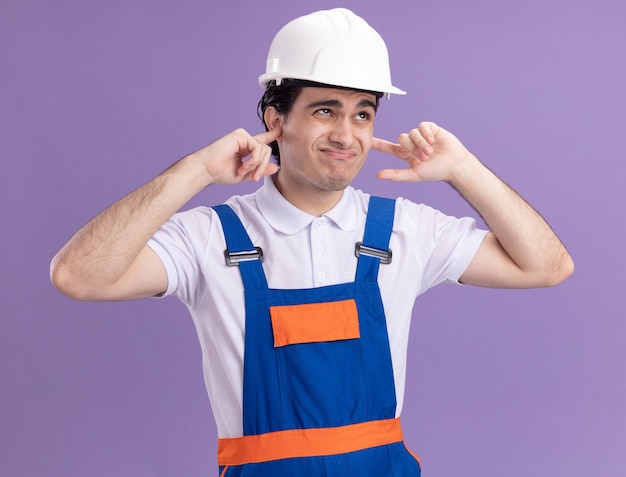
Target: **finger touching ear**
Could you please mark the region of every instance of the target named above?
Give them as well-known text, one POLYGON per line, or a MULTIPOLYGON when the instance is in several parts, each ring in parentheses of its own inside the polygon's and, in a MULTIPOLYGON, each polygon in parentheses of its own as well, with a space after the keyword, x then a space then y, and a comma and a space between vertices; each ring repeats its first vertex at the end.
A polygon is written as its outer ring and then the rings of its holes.
POLYGON ((392 143, 392 142, 374 137, 372 140, 372 148, 383 153, 393 155, 400 158, 404 159, 410 156, 410 151, 403 148, 400 144, 392 143))
POLYGON ((263 144, 269 144, 278 139, 282 134, 282 126, 277 127, 273 128, 266 132, 260 133, 253 137, 263 144))

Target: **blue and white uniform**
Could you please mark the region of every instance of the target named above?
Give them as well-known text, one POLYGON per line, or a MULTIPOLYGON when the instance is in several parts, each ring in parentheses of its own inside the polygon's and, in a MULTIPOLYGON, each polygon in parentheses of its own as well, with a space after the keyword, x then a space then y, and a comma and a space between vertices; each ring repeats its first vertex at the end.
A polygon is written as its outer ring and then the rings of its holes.
MULTIPOLYGON (((220 441, 279 430, 269 413, 252 419, 269 420, 256 428, 249 428, 246 392, 244 354, 248 355, 246 302, 243 295, 247 295, 239 268, 226 266, 223 254, 226 244, 221 222, 212 208, 200 207, 174 215, 148 243, 162 260, 168 275, 168 288, 165 295, 176 296, 187 305, 195 324, 202 349, 205 380, 217 426, 220 441)), ((286 202, 269 177, 255 194, 233 197, 226 202, 241 220, 252 244, 263 249, 265 260, 262 270, 268 289, 285 290, 331 289, 336 285, 360 288, 357 267, 354 251, 355 242, 363 240, 369 196, 349 187, 337 205, 321 217, 312 217, 286 202)), ((416 297, 435 285, 445 282, 455 283, 468 265, 483 239, 486 232, 476 228, 473 219, 450 217, 426 206, 399 198, 395 203, 395 217, 389 246, 395 253, 392 264, 379 266, 378 281, 385 319, 392 373, 386 380, 392 384, 378 399, 388 402, 379 406, 383 421, 392 423, 385 432, 397 432, 397 424, 393 424, 400 414, 403 402, 407 344, 412 308, 416 297)), ((364 402, 354 399, 351 422, 377 418, 372 414, 365 416, 364 402)), ((327 426, 335 420, 316 421, 314 416, 307 416, 306 426, 327 426)), ((367 334, 369 325, 361 325, 362 306, 356 300, 359 316, 359 332, 367 334)), ((275 347, 282 354, 293 345, 275 347)), ((287 385, 302 390, 295 381, 287 385)), ((317 392, 317 386, 302 383, 317 392)))
MULTIPOLYGON (((223 477, 250 475, 263 476, 290 475, 313 476, 420 476, 420 468, 416 459, 404 446, 396 414, 396 400, 392 365, 385 316, 377 280, 381 258, 367 255, 364 248, 358 259, 356 277, 353 282, 318 288, 278 290, 268 288, 259 251, 238 264, 245 288, 246 320, 243 401, 243 437, 219 440, 218 461, 223 477)), ((393 222, 395 201, 371 197, 362 245, 387 255, 393 222)), ((247 253, 253 254, 255 249, 240 221, 228 206, 218 206, 217 210, 225 232, 228 251, 242 257, 247 253)))

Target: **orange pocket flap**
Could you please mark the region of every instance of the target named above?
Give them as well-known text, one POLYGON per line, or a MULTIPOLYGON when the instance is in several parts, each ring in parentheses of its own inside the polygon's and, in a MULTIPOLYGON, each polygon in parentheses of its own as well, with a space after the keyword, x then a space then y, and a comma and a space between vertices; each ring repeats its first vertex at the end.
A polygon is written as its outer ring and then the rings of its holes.
POLYGON ((308 304, 280 306, 274 306, 270 307, 275 347, 279 347, 294 344, 333 341, 359 338, 360 334, 357 308, 354 299, 340 301, 308 304))

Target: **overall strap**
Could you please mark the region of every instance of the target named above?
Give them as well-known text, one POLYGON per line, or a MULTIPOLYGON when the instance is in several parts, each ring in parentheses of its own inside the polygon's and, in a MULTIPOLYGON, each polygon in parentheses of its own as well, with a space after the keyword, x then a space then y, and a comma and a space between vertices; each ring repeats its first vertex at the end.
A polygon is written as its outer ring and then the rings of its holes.
POLYGON ((239 218, 228 205, 219 205, 211 207, 217 212, 221 222, 226 241, 227 248, 224 252, 226 262, 230 266, 238 266, 240 271, 244 286, 246 290, 268 288, 266 278, 261 264, 263 257, 261 249, 253 245, 249 236, 239 218))
POLYGON ((363 240, 362 244, 357 242, 356 251, 358 258, 356 277, 356 282, 376 282, 380 263, 390 263, 391 259, 391 250, 389 250, 389 243, 394 221, 395 205, 395 200, 391 199, 372 196, 370 198, 363 240))

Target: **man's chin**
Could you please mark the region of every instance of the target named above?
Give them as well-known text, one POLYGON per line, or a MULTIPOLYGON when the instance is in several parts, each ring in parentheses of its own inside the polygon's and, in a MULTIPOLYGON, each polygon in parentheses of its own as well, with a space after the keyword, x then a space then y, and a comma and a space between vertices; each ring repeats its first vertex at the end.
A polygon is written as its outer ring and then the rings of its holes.
POLYGON ((324 182, 323 189, 330 191, 342 191, 346 189, 351 183, 354 177, 336 176, 328 176, 324 178, 324 182))

